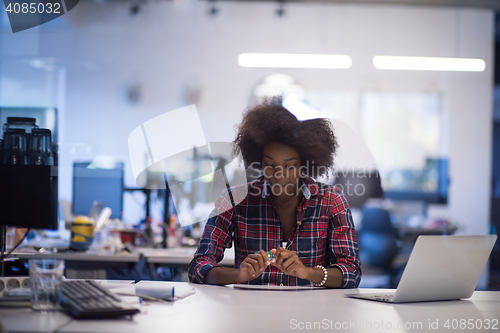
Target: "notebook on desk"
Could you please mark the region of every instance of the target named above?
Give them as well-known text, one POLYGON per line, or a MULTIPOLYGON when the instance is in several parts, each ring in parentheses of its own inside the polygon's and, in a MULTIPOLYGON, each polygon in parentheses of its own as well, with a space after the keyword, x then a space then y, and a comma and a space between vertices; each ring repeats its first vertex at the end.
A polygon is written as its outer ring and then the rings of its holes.
POLYGON ((472 295, 483 271, 496 240, 497 235, 485 235, 483 236, 419 236, 413 249, 395 293, 351 294, 345 294, 346 297, 393 303, 451 300, 457 299, 468 298, 472 295))
POLYGON ((181 299, 191 295, 195 294, 195 289, 188 285, 178 284, 170 282, 156 281, 146 281, 142 280, 135 284, 136 295, 140 297, 144 297, 143 296, 156 299, 168 301, 173 301, 181 299))

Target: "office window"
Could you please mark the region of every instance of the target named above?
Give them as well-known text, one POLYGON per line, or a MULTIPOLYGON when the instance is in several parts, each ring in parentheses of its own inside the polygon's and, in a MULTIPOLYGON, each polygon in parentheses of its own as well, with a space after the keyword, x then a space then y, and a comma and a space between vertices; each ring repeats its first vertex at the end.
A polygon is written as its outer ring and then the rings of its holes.
POLYGON ((359 94, 354 91, 338 91, 330 92, 312 91, 307 93, 307 99, 311 107, 318 109, 327 118, 341 120, 357 132, 360 130, 360 124, 358 108, 359 102, 359 94))
MULTIPOLYGON (((394 199, 410 199, 446 203, 448 183, 448 169, 447 150, 448 124, 443 106, 442 96, 438 93, 414 92, 402 93, 398 92, 366 91, 361 93, 350 91, 306 91, 300 102, 315 112, 319 112, 336 123, 340 121, 348 125, 365 143, 374 160, 381 177, 382 186, 386 197, 394 199)), ((362 153, 357 146, 352 144, 351 139, 339 137, 344 147, 343 155, 356 157, 356 163, 350 164, 350 158, 342 162, 342 156, 336 156, 337 169, 364 168, 368 167, 370 158, 358 158, 362 153), (345 152, 345 149, 357 151, 345 152)), ((283 106, 294 107, 299 103, 292 104, 285 95, 283 106)), ((346 133, 338 127, 340 136, 346 133)))
POLYGON ((404 93, 382 92, 364 92, 361 97, 361 134, 373 154, 380 172, 383 187, 387 197, 397 199, 420 199, 432 202, 445 202, 447 192, 447 170, 446 147, 443 140, 447 135, 446 127, 447 123, 444 119, 441 96, 436 93, 404 93))

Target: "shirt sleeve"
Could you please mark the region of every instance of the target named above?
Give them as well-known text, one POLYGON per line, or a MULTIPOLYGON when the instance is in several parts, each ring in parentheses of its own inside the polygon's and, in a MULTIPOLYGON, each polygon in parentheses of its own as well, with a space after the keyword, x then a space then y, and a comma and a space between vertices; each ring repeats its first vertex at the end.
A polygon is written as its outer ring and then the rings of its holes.
POLYGON ((231 247, 233 240, 233 231, 234 227, 232 222, 233 210, 231 199, 227 192, 216 201, 215 206, 207 222, 196 252, 193 259, 190 264, 188 269, 189 281, 197 283, 204 283, 205 276, 210 269, 219 266, 218 264, 223 258, 225 249, 231 247))
POLYGON ((361 278, 361 271, 359 257, 359 251, 357 241, 357 237, 349 206, 343 194, 333 192, 335 205, 338 209, 330 218, 328 230, 329 251, 330 263, 329 267, 337 267, 342 271, 343 277, 343 282, 340 288, 357 288, 361 278))

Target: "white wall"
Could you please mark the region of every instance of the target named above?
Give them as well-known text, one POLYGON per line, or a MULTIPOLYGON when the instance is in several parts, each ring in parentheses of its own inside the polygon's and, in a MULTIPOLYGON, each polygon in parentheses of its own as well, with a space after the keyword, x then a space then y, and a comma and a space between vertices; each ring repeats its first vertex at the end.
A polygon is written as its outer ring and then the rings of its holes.
MULTIPOLYGON (((448 216, 460 226, 460 234, 483 234, 488 231, 491 152, 493 29, 494 15, 491 11, 468 9, 297 3, 285 5, 286 15, 280 18, 275 15, 276 3, 216 3, 220 13, 213 18, 205 14, 207 3, 177 1, 144 4, 138 16, 131 16, 128 10, 129 4, 103 4, 83 2, 65 16, 41 27, 15 34, 9 33, 4 15, 0 40, 0 105, 42 104, 55 105, 61 109, 61 198, 71 199, 71 164, 73 160, 102 155, 111 155, 128 162, 127 138, 129 133, 141 123, 157 115, 189 104, 185 97, 187 86, 198 86, 202 88, 201 98, 197 105, 208 141, 231 141, 234 135, 233 126, 239 122, 241 113, 251 100, 251 91, 266 75, 276 72, 270 69, 251 69, 238 67, 237 56, 243 52, 285 52, 349 54, 354 62, 350 70, 283 70, 308 89, 359 92, 369 89, 410 92, 437 91, 442 93, 449 120, 449 148, 451 187, 448 207, 430 207, 431 216, 448 216), (483 58, 486 62, 487 70, 479 73, 380 71, 373 68, 371 60, 374 55, 404 55, 483 58), (144 97, 139 105, 128 104, 124 97, 125 85, 142 84, 144 97), (35 58, 55 58, 55 71, 34 69, 28 63, 35 58), (86 144, 76 148, 74 143, 86 144)), ((134 186, 130 166, 126 168, 127 184, 134 186)), ((138 205, 130 200, 125 203, 130 207, 138 205)))

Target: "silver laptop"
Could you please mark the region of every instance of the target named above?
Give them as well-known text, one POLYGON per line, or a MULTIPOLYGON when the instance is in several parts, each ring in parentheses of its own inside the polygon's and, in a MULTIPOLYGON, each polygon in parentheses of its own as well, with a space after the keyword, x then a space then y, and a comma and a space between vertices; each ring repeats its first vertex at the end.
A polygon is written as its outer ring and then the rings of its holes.
POLYGON ((482 236, 419 236, 413 249, 395 293, 345 294, 347 297, 394 303, 449 300, 469 298, 473 293, 485 266, 497 238, 496 234, 482 236))

